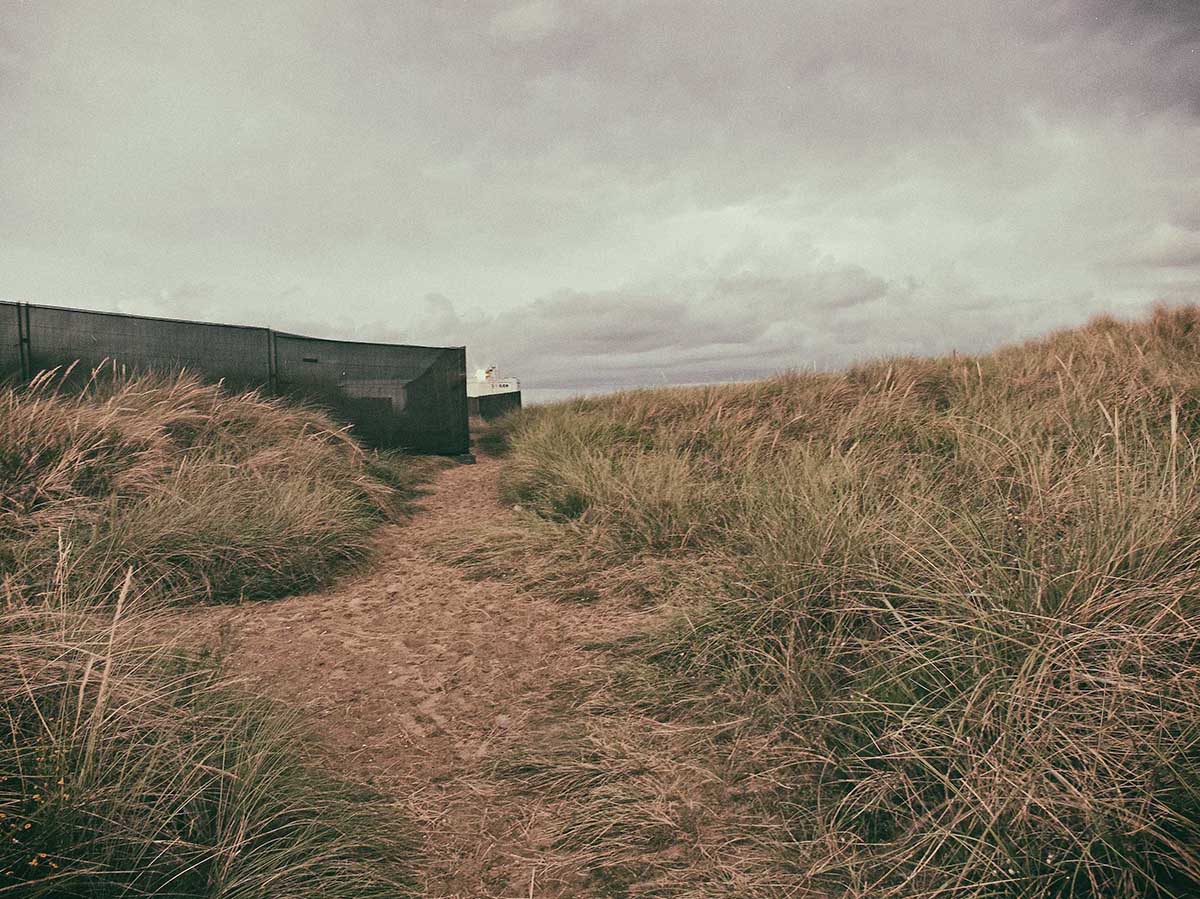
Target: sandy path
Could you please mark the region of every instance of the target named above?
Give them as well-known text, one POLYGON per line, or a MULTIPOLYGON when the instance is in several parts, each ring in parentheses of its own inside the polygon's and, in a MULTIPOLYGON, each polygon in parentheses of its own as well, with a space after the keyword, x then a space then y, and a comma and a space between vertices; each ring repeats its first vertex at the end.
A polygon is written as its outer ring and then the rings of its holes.
POLYGON ((499 462, 481 457, 479 464, 443 470, 412 520, 382 529, 380 556, 366 573, 346 580, 331 591, 219 612, 229 640, 229 666, 258 688, 305 710, 329 745, 332 765, 392 796, 425 835, 427 859, 423 874, 429 896, 469 898, 590 895, 580 883, 549 879, 538 867, 549 810, 488 773, 505 746, 519 746, 529 724, 569 712, 569 704, 546 695, 550 686, 604 659, 586 644, 620 635, 628 626, 609 610, 539 599, 502 583, 470 581, 430 556, 430 547, 456 539, 462 523, 490 516, 503 522, 508 514, 495 500, 499 462))

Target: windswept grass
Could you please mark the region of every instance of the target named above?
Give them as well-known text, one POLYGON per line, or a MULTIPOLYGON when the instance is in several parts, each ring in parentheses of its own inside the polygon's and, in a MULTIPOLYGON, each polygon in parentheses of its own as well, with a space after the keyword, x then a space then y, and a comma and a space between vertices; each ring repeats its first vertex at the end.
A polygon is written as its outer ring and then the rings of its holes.
MULTIPOLYGON (((721 724, 721 737, 704 738, 705 771, 719 770, 729 807, 762 811, 744 864, 760 865, 763 846, 774 847, 776 866, 742 895, 827 894, 868 897, 1185 897, 1200 893, 1200 310, 1183 307, 1128 325, 1108 319, 986 356, 888 360, 833 374, 790 375, 748 385, 638 392, 529 410, 511 424, 506 499, 538 515, 526 536, 563 558, 559 580, 670 603, 685 610, 675 628, 648 640, 639 655, 679 689, 667 697, 645 676, 633 690, 610 681, 592 700, 599 707, 619 696, 651 719, 695 727, 695 708, 721 724)), ((622 889, 655 889, 655 895, 705 895, 691 869, 738 871, 727 850, 736 841, 676 837, 675 851, 665 851, 652 839, 663 860, 647 871, 637 842, 585 840, 588 864, 598 874, 628 870, 622 889)), ((621 766, 637 768, 636 753, 596 774, 560 837, 566 844, 618 814, 606 807, 617 784, 636 785, 621 766)), ((500 546, 473 563, 515 572, 542 554, 500 546)), ((602 709, 586 741, 603 743, 607 726, 602 709)))
POLYGON ((0 896, 69 897, 165 896, 204 899, 211 897, 330 897, 391 899, 409 892, 405 870, 412 853, 407 833, 341 784, 321 777, 306 760, 313 755, 290 713, 224 684, 212 666, 185 657, 158 636, 167 625, 125 586, 102 620, 64 579, 49 595, 22 597, 11 595, 0 617, 0 697, 5 735, 0 741, 0 896))
POLYGON ((397 497, 379 474, 403 478, 404 468, 367 454, 322 413, 251 393, 231 395, 188 376, 96 376, 83 392, 61 392, 53 375, 45 375, 30 388, 0 390, 0 575, 38 579, 45 586, 61 539, 74 545, 72 578, 100 591, 114 591, 126 567, 133 564, 142 583, 152 584, 173 602, 273 597, 313 587, 369 551, 369 535, 397 497))
POLYGON ((310 762, 315 753, 293 715, 228 683, 211 660, 187 656, 166 607, 181 603, 271 597, 318 585, 368 552, 370 530, 408 498, 427 466, 398 457, 368 455, 322 414, 252 394, 232 395, 188 377, 98 375, 83 391, 62 392, 49 374, 25 389, 0 390, 0 727, 0 896, 101 898, 138 896, 243 899, 382 899, 411 893, 405 872, 412 856, 405 829, 352 787, 323 777, 310 762))

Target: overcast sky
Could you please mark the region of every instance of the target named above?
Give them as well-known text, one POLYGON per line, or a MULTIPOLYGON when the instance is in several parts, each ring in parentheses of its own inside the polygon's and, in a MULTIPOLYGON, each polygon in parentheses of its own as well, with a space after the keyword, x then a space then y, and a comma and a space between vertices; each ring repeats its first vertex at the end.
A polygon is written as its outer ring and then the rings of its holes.
POLYGON ((896 353, 972 350, 1081 321, 1100 310, 1131 315, 1157 299, 1200 299, 1200 0, 596 0, 324 0, 142 0, 0 0, 0 298, 274 326, 327 336, 468 345, 473 364, 493 361, 531 386, 566 388, 724 380, 896 353))

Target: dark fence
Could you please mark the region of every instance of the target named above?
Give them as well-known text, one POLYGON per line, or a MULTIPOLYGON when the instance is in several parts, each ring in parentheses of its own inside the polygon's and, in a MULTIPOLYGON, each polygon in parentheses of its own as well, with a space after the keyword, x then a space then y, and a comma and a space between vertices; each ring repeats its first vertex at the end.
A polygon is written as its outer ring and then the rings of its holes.
POLYGON ((476 397, 468 397, 468 411, 470 416, 480 418, 486 421, 497 418, 512 410, 521 409, 521 391, 512 391, 507 393, 487 394, 476 397))
POLYGON ((0 377, 28 379, 38 372, 79 362, 75 371, 82 376, 107 360, 137 370, 174 371, 186 369, 236 389, 262 388, 278 394, 323 405, 338 419, 353 426, 353 433, 366 444, 381 448, 405 448, 427 453, 467 453, 469 446, 467 404, 465 390, 465 349, 380 344, 310 338, 261 328, 171 320, 0 301, 0 377))
POLYGON ((25 377, 28 370, 26 357, 27 343, 23 340, 26 311, 23 305, 0 302, 0 378, 16 374, 25 377))
POLYGON ((337 341, 273 332, 273 355, 277 390, 284 395, 317 400, 356 425, 356 432, 369 444, 381 446, 403 446, 426 452, 466 453, 469 445, 465 384, 465 349, 410 346, 337 341))

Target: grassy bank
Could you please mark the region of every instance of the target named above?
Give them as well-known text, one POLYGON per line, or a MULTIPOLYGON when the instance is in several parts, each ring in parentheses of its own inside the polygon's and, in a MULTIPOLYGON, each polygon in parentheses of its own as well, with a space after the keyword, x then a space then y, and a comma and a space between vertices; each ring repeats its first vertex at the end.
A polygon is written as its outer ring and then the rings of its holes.
POLYGON ((323 779, 306 761, 314 753, 289 713, 225 684, 214 663, 185 654, 165 608, 182 603, 264 598, 317 586, 368 552, 370 531, 402 502, 421 474, 421 465, 366 454, 323 415, 250 394, 234 396, 188 378, 105 377, 80 392, 60 392, 52 380, 0 393, 0 677, 5 733, 0 742, 0 896, 95 897, 142 895, 193 897, 390 897, 408 893, 405 872, 411 853, 401 826, 368 808, 352 787, 323 779))
POLYGON ((681 609, 675 628, 650 638, 583 704, 596 714, 591 730, 567 738, 558 752, 513 766, 534 788, 580 797, 556 844, 584 861, 610 890, 670 895, 770 895, 1106 897, 1193 896, 1200 887, 1200 310, 1175 308, 1130 325, 1108 319, 978 358, 892 359, 832 374, 789 375, 749 385, 637 392, 530 410, 509 424, 508 500, 527 510, 526 526, 460 563, 512 575, 575 599, 611 594, 681 609), (614 702, 674 731, 691 727, 692 763, 672 764, 670 749, 643 738, 638 749, 623 747, 604 715, 614 702), (670 781, 690 777, 708 792, 689 803, 670 781))
POLYGON ((231 395, 187 377, 171 379, 144 376, 135 378, 98 377, 85 392, 62 393, 50 376, 27 390, 0 393, 0 573, 47 582, 60 544, 68 545, 72 579, 111 593, 128 565, 136 567, 140 580, 175 602, 273 597, 315 586, 368 551, 370 532, 385 515, 410 474, 408 464, 366 454, 323 414, 253 394, 231 395))

